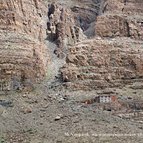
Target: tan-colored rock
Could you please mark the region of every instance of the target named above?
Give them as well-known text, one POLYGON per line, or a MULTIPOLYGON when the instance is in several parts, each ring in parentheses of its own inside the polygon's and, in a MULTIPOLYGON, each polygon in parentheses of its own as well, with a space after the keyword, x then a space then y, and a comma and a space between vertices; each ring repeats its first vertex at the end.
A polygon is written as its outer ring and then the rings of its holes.
POLYGON ((26 107, 22 109, 21 112, 23 112, 25 114, 31 113, 32 111, 32 109, 28 107, 26 107))
POLYGON ((75 21, 74 16, 71 10, 67 8, 60 5, 59 5, 52 3, 53 4, 49 4, 48 16, 49 20, 47 24, 48 28, 47 29, 47 33, 49 40, 56 42, 58 47, 55 52, 58 56, 58 57, 63 58, 65 56, 67 48, 70 45, 74 45, 75 43, 80 41, 86 38, 86 37, 83 33, 83 32, 80 27, 77 26, 75 21))
POLYGON ((126 81, 132 82, 132 79, 138 79, 143 77, 143 46, 143 42, 136 41, 126 38, 119 39, 121 38, 110 40, 101 39, 99 40, 95 38, 94 40, 88 40, 71 48, 72 50, 70 51, 78 51, 76 52, 71 52, 67 58, 67 63, 62 69, 63 80, 70 83, 66 83, 69 85, 76 85, 81 89, 89 89, 95 88, 93 89, 99 88, 110 87, 114 86, 121 85, 126 81), (84 59, 86 64, 83 65, 83 59, 77 57, 81 57, 81 53, 86 53, 86 58, 84 59), (72 60, 68 60, 72 58, 72 60), (66 76, 66 81, 65 79, 66 76))
POLYGON ((126 84, 136 81, 142 81, 143 73, 143 57, 142 59, 143 51, 143 12, 143 1, 141 0, 136 1, 136 0, 107 0, 101 2, 100 6, 99 15, 89 31, 92 29, 95 31, 96 37, 92 38, 92 39, 77 43, 77 44, 69 49, 69 52, 66 58, 66 64, 61 70, 63 78, 63 81, 66 81, 66 86, 72 89, 77 89, 86 90, 93 89, 110 87, 123 86, 126 84), (95 23, 95 28, 93 27, 95 23))
POLYGON ((122 37, 122 36, 126 37, 130 37, 134 39, 141 40, 143 40, 143 1, 141 0, 136 1, 136 0, 127 1, 121 0, 107 0, 102 6, 102 10, 101 14, 97 19, 97 20, 95 28, 96 34, 102 37, 110 37, 110 38, 119 36, 122 37))
POLYGON ((111 15, 107 15, 99 16, 97 20, 96 27, 95 32, 96 30, 96 34, 102 37, 109 37, 111 38, 119 36, 122 37, 122 36, 126 37, 130 37, 134 39, 141 40, 143 40, 143 30, 142 19, 138 20, 139 19, 130 19, 130 17, 122 16, 113 14, 111 15))
MULTIPOLYGON (((10 85, 15 86, 16 83, 20 85, 20 83, 24 83, 25 82, 30 85, 38 80, 40 80, 44 77, 46 73, 47 61, 47 57, 46 47, 44 43, 44 39, 46 38, 46 20, 44 20, 44 16, 46 15, 46 8, 42 1, 43 0, 24 0, 20 1, 12 0, 4 1, 6 0, 1 0, 0 3, 0 79, 2 83, 1 84, 5 83, 10 85)), ((21 87, 17 85, 17 89, 21 87)))

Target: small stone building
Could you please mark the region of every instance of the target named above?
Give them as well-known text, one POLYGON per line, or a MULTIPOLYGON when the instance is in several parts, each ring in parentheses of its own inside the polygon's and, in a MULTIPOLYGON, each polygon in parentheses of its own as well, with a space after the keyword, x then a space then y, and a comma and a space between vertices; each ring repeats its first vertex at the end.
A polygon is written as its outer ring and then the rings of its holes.
POLYGON ((109 103, 117 101, 117 97, 113 95, 107 95, 105 96, 99 96, 95 98, 95 101, 99 103, 109 103))

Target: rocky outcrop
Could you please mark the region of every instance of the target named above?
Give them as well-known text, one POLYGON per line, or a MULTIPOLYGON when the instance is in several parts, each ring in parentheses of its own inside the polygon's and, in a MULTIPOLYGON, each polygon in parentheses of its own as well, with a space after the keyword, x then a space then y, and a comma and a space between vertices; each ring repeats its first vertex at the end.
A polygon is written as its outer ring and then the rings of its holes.
POLYGON ((48 5, 48 18, 49 20, 47 24, 47 30, 48 40, 52 40, 51 41, 56 43, 58 48, 55 51, 58 57, 62 58, 65 56, 66 52, 68 46, 73 45, 77 42, 78 42, 86 38, 84 34, 83 33, 82 29, 76 25, 75 21, 74 16, 71 10, 66 8, 61 5, 58 5, 53 3, 48 5))
POLYGON ((143 1, 141 0, 136 1, 136 0, 125 1, 121 0, 107 0, 101 2, 99 13, 94 30, 96 34, 96 37, 86 41, 78 43, 74 46, 69 49, 69 53, 66 59, 66 65, 61 69, 61 73, 64 81, 65 81, 66 85, 72 89, 80 89, 85 90, 110 87, 123 86, 126 84, 136 81, 143 81, 143 60, 142 56, 143 52, 143 44, 142 40, 143 36, 143 27, 142 23, 143 17, 142 13, 143 7, 143 1))
POLYGON ((46 39, 46 19, 44 18, 47 12, 46 13, 46 8, 41 0, 18 0, 20 1, 12 0, 1 0, 0 3, 0 59, 0 77, 1 87, 6 89, 13 88, 19 88, 21 87, 21 83, 24 85, 33 83, 41 79, 45 76, 46 72, 47 60, 47 55, 46 48, 44 42, 45 37, 46 39), (10 86, 12 82, 13 87, 10 87, 10 86))
POLYGON ((58 47, 55 51, 58 57, 62 58, 63 57, 66 55, 68 47, 71 46, 72 46, 76 43, 84 40, 88 37, 92 37, 95 33, 93 29, 96 29, 92 26, 95 25, 95 21, 99 11, 100 7, 100 0, 81 0, 72 0, 69 2, 68 2, 65 0, 60 1, 52 0, 53 3, 49 4, 48 12, 48 16, 49 20, 47 24, 47 31, 48 39, 56 43, 58 47))
POLYGON ((79 43, 75 46, 70 49, 70 52, 66 60, 67 64, 63 67, 61 71, 62 71, 63 80, 68 84, 66 85, 72 89, 76 88, 77 89, 95 89, 99 88, 112 87, 124 85, 124 83, 128 83, 134 81, 135 79, 139 79, 143 77, 143 42, 138 42, 127 39, 121 38, 123 39, 114 39, 110 40, 104 39, 96 38, 93 40, 88 40, 85 42, 79 43))
POLYGON ((101 36, 102 37, 108 37, 112 38, 118 36, 123 37, 121 36, 128 37, 138 40, 143 40, 143 1, 141 0, 136 1, 136 0, 129 1, 125 0, 109 0, 105 2, 102 7, 102 15, 98 17, 95 30, 97 35, 101 36))

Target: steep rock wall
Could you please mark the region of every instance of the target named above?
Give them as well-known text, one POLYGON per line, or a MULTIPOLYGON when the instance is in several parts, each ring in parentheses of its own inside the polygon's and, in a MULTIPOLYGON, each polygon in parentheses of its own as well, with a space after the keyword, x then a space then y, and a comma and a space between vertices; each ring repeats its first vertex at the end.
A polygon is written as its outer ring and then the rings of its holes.
POLYGON ((119 36, 122 37, 122 36, 127 37, 138 40, 143 40, 143 1, 141 0, 107 0, 102 6, 102 15, 98 17, 95 29, 97 35, 101 36, 102 37, 109 37, 111 38, 119 36))
POLYGON ((72 89, 78 89, 85 90, 110 87, 123 86, 126 84, 131 83, 135 81, 143 81, 143 56, 142 58, 143 50, 143 44, 142 40, 143 36, 143 28, 142 23, 143 17, 142 13, 143 7, 143 0, 105 0, 107 1, 102 1, 97 19, 94 30, 95 28, 96 37, 86 41, 78 43, 74 46, 70 48, 69 53, 67 56, 65 66, 61 70, 62 77, 66 84, 66 86, 72 89))
POLYGON ((58 48, 55 50, 55 54, 60 58, 61 58, 65 57, 67 48, 68 46, 73 45, 78 42, 81 41, 87 37, 83 34, 83 33, 82 29, 77 25, 75 21, 74 16, 71 10, 59 4, 56 4, 52 3, 48 5, 48 17, 47 28, 47 32, 48 40, 49 40, 56 43, 58 48))
POLYGON ((62 73, 63 81, 65 81, 67 86, 71 89, 81 89, 85 90, 110 87, 121 86, 122 86, 127 83, 133 82, 133 81, 142 79, 143 77, 143 42, 138 42, 128 39, 124 38, 120 39, 119 38, 111 40, 96 38, 95 39, 86 41, 78 44, 70 49, 70 52, 66 60, 67 64, 61 69, 62 73))
POLYGON ((46 47, 44 43, 44 39, 46 38, 46 19, 44 18, 47 13, 46 7, 44 5, 42 1, 43 0, 1 0, 0 3, 0 76, 1 84, 6 84, 4 85, 0 85, 7 89, 12 88, 19 88, 19 87, 22 82, 23 86, 27 82, 32 83, 43 78, 45 76, 47 63, 47 57, 46 47), (13 87, 9 87, 12 83, 13 87))

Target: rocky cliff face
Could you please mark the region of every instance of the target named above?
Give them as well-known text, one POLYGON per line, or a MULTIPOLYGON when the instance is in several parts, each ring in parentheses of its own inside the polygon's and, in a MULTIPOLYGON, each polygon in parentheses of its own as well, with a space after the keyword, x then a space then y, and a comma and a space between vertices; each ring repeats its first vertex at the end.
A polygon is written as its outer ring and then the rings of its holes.
POLYGON ((138 40, 143 40, 143 1, 141 0, 135 1, 137 0, 130 0, 132 1, 124 0, 107 0, 103 5, 102 15, 99 16, 97 20, 96 27, 95 32, 96 30, 97 35, 101 36, 102 37, 108 37, 112 38, 118 36, 123 37, 121 36, 128 37, 138 40))
POLYGON ((12 81, 13 85, 13 88, 19 88, 21 83, 25 84, 29 84, 34 82, 39 79, 41 79, 45 76, 47 63, 47 57, 46 48, 44 42, 45 37, 46 39, 46 24, 45 17, 47 14, 46 10, 47 11, 45 6, 41 0, 1 0, 0 3, 0 80, 2 88, 10 88, 9 86, 12 81))
POLYGON ((48 5, 48 18, 49 20, 47 24, 47 31, 48 39, 56 43, 58 47, 55 51, 56 54, 61 58, 65 56, 67 52, 68 47, 71 46, 72 46, 78 42, 80 42, 94 35, 95 33, 93 29, 92 31, 92 27, 95 23, 96 18, 98 14, 98 12, 100 8, 100 0, 94 0, 96 1, 88 0, 90 1, 83 0, 79 1, 75 0, 67 1, 66 0, 60 1, 53 0, 50 2, 54 2, 48 5))
POLYGON ((48 40, 49 40, 56 43, 58 48, 55 50, 55 54, 60 58, 61 58, 65 57, 67 48, 68 46, 73 45, 78 42, 83 40, 87 38, 86 37, 83 33, 82 29, 76 23, 73 12, 69 9, 59 4, 55 4, 53 3, 48 5, 48 15, 47 30, 48 40))
POLYGON ((86 42, 79 43, 75 46, 70 49, 70 53, 67 57, 66 61, 67 63, 62 69, 63 80, 68 83, 66 85, 72 89, 88 89, 86 90, 93 89, 110 87, 121 86, 127 83, 128 83, 142 79, 143 75, 143 56, 142 58, 143 52, 143 42, 139 41, 134 41, 130 39, 123 38, 111 39, 110 40, 106 39, 95 38, 95 39, 84 41, 86 42))
POLYGON ((105 1, 101 1, 100 6, 98 13, 99 14, 95 23, 92 27, 92 30, 94 30, 96 35, 95 37, 89 40, 82 42, 78 43, 74 46, 70 48, 69 53, 66 59, 66 65, 61 69, 63 79, 68 87, 79 89, 93 89, 111 87, 120 86, 132 82, 142 80, 143 76, 143 44, 142 40, 143 36, 143 1, 141 0, 136 1, 136 0, 107 0, 105 1))
POLYGON ((21 83, 24 85, 32 83, 45 77, 47 66, 47 62, 49 59, 44 41, 46 39, 57 45, 57 47, 54 52, 60 59, 66 57, 66 63, 61 70, 62 79, 68 87, 79 89, 93 89, 118 86, 123 85, 123 83, 133 82, 135 80, 142 80, 143 74, 143 41, 143 0, 73 0, 69 1, 65 0, 54 0, 44 1, 48 4, 45 5, 43 0, 1 0, 0 5, 0 77, 1 81, 0 88, 3 89, 3 87, 8 88, 13 82, 13 88, 19 88, 21 83))

